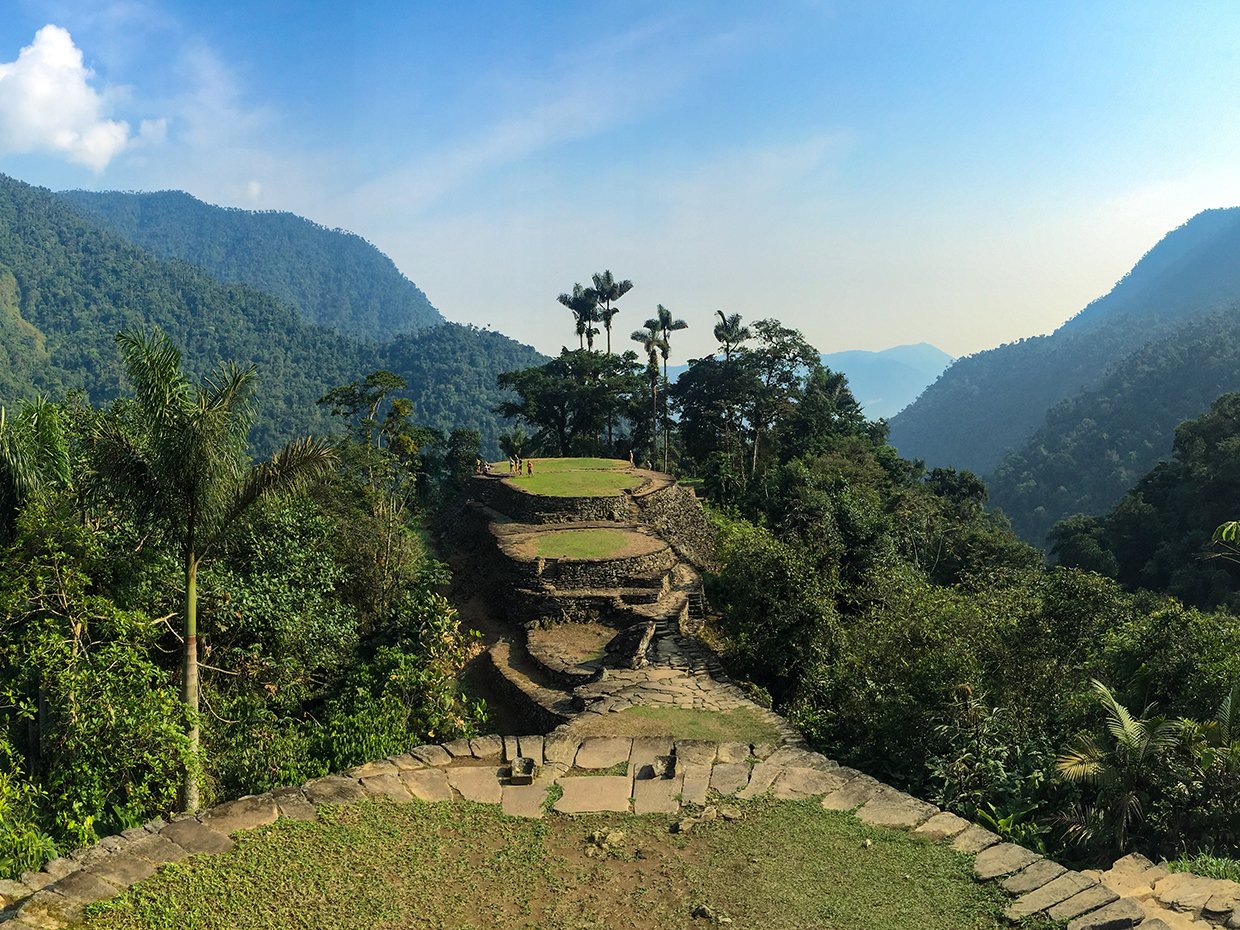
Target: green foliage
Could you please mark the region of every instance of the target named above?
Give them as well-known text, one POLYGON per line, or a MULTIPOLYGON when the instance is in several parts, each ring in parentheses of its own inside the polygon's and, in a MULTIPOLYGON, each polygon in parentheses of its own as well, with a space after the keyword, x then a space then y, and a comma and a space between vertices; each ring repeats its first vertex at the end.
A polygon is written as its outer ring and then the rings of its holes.
POLYGON ((46 808, 48 794, 24 776, 22 759, 4 733, 0 733, 0 878, 16 879, 23 871, 39 869, 45 861, 54 857, 57 850, 55 840, 43 831, 40 821, 40 808, 46 808))

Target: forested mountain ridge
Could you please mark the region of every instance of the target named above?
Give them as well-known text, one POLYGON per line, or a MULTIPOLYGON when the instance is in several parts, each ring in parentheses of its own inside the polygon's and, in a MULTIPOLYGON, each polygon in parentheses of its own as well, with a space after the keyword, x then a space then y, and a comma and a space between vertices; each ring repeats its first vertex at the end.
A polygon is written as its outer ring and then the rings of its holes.
POLYGON ((494 448, 501 421, 491 410, 496 402, 495 374, 543 360, 540 354, 501 335, 447 323, 401 337, 384 346, 359 341, 304 321, 292 306, 251 286, 222 284, 200 268, 181 261, 161 259, 84 218, 75 206, 46 190, 0 175, 0 405, 41 393, 57 399, 72 390, 83 390, 94 403, 104 403, 122 394, 121 359, 114 340, 119 329, 158 324, 184 352, 187 369, 198 376, 223 359, 258 365, 262 378, 259 415, 250 438, 256 451, 268 451, 291 436, 329 431, 328 413, 315 402, 331 388, 387 366, 406 379, 416 418, 421 424, 447 430, 459 425, 480 428, 485 446, 494 448))
POLYGON ((1190 321, 1167 336, 1150 343, 1110 369, 1099 385, 1053 407, 1039 429, 1025 445, 1006 456, 988 482, 992 503, 1002 508, 1019 534, 1034 544, 1046 544, 1046 534, 1056 522, 1075 513, 1098 514, 1112 508, 1141 477, 1171 453, 1173 433, 1181 423, 1203 413, 1222 393, 1240 390, 1240 306, 1190 321))
POLYGON ((1049 336, 1033 337, 959 359, 912 404, 891 420, 891 442, 906 456, 924 459, 930 465, 950 465, 984 474, 993 471, 1008 451, 1022 446, 1033 434, 1053 406, 1101 383, 1108 369, 1149 342, 1165 336, 1190 319, 1224 307, 1240 297, 1240 207, 1203 212, 1161 239, 1107 295, 1093 302, 1049 336))
POLYGON ((57 195, 122 237, 164 258, 180 259, 201 267, 218 280, 236 284, 246 284, 271 293, 297 308, 306 320, 358 338, 381 341, 443 323, 443 318, 424 293, 397 268, 390 258, 360 236, 338 229, 329 229, 293 213, 225 208, 205 203, 182 191, 138 192, 97 192, 74 190, 57 195))
POLYGON ((871 419, 890 418, 915 400, 952 362, 952 357, 935 346, 925 343, 898 346, 878 351, 850 350, 821 354, 821 360, 824 365, 847 376, 855 396, 871 419))

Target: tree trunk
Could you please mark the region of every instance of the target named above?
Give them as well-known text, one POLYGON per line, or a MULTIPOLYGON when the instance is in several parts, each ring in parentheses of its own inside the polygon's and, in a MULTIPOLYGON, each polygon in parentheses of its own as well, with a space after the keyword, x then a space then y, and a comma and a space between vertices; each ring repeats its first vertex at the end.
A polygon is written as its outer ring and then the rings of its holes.
POLYGON ((650 461, 652 466, 657 461, 658 455, 658 403, 657 380, 652 380, 652 455, 650 461))
POLYGON ((669 462, 669 458, 668 451, 669 447, 668 436, 669 424, 667 412, 667 397, 669 388, 667 370, 667 355, 663 356, 663 377, 664 395, 663 406, 664 410, 663 423, 663 438, 664 454, 663 458, 664 472, 668 474, 669 462))
MULTIPOLYGON (((186 588, 183 669, 183 700, 192 712, 192 719, 187 730, 190 751, 196 758, 199 748, 199 729, 198 725, 199 689, 196 601, 196 587, 198 564, 197 556, 192 551, 187 559, 186 572, 186 588)), ((200 795, 197 774, 193 767, 186 771, 182 789, 184 808, 186 812, 194 812, 200 807, 200 795)))

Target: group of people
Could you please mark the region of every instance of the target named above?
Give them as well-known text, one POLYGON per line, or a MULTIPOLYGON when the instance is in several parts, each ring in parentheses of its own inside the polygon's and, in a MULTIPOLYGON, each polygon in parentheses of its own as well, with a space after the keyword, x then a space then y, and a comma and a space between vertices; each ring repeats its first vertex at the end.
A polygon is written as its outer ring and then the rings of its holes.
MULTIPOLYGON (((532 476, 534 472, 532 459, 523 459, 519 456, 510 456, 508 460, 508 476, 520 476, 524 465, 525 474, 532 476)), ((482 475, 490 475, 494 474, 491 463, 476 457, 475 474, 482 475)))

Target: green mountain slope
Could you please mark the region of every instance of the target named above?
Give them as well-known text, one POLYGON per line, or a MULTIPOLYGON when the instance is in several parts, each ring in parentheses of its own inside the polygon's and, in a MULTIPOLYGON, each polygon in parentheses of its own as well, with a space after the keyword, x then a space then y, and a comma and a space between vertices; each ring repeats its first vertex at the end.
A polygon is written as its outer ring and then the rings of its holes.
POLYGON ((952 357, 938 348, 926 343, 893 347, 879 351, 852 350, 822 354, 823 365, 847 375, 853 393, 871 419, 890 418, 908 405, 952 363, 952 357))
POLYGON ((542 362, 541 354, 502 336, 448 323, 405 336, 387 346, 358 341, 304 321, 292 306, 254 287, 221 283, 189 263, 164 260, 85 219, 74 206, 47 191, 0 175, 0 405, 40 392, 56 397, 81 389, 95 402, 106 402, 122 393, 122 374, 114 337, 119 329, 146 324, 160 324, 184 351, 187 368, 197 376, 223 358, 258 365, 262 378, 260 415, 251 439, 257 451, 268 450, 293 435, 326 431, 332 425, 314 402, 329 389, 385 365, 407 378, 417 420, 434 427, 479 426, 487 444, 493 447, 499 423, 490 409, 495 402, 494 376, 501 371, 542 362))
POLYGON ((399 333, 414 332, 444 321, 423 292, 397 269, 392 260, 362 238, 346 231, 328 229, 289 212, 257 212, 213 206, 177 190, 149 193, 76 191, 63 192, 59 195, 129 241, 165 258, 179 259, 198 265, 220 281, 249 285, 271 293, 296 307, 306 320, 364 339, 386 340, 399 333))
POLYGON ((1006 512, 1018 533, 1031 542, 1042 545, 1050 528, 1059 520, 1074 513, 1098 514, 1114 506, 1135 482, 1171 453, 1173 432, 1180 423, 1203 413, 1221 393, 1240 390, 1240 309, 1231 309, 1194 320, 1132 354, 1110 370, 1100 384, 1051 409, 1041 427, 1023 447, 1007 456, 988 481, 991 502, 1006 512))
POLYGON ((995 469, 1007 451, 1021 447, 1035 432, 1053 406, 1101 383, 1109 366, 1193 318, 1223 307, 1240 297, 1240 208, 1206 211, 1167 235, 1108 293, 1050 335, 1030 338, 957 360, 929 389, 891 421, 891 440, 905 457, 923 458, 930 466, 954 466, 985 474, 995 469))

